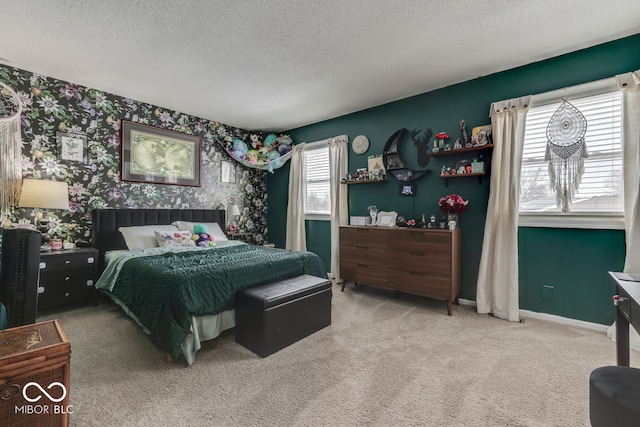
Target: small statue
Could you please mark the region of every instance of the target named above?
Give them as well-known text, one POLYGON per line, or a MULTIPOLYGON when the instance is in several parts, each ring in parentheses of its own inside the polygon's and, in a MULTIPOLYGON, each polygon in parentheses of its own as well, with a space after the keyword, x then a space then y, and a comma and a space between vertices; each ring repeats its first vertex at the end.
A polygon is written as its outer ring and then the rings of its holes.
POLYGON ((459 139, 457 139, 454 144, 453 147, 454 151, 455 149, 459 149, 463 148, 462 144, 461 144, 459 139))
POLYGON ((462 140, 464 144, 466 147, 469 142, 468 136, 466 130, 466 124, 464 120, 461 120, 460 123, 460 128, 462 140))

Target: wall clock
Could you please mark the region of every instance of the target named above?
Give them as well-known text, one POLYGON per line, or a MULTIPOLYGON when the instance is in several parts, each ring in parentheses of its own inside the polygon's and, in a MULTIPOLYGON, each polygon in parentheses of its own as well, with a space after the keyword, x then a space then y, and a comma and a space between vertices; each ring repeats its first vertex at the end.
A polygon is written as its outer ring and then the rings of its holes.
POLYGON ((354 139, 352 143, 352 148, 354 153, 358 154, 362 154, 366 152, 368 150, 369 146, 369 141, 367 137, 363 135, 359 135, 354 138, 354 139))

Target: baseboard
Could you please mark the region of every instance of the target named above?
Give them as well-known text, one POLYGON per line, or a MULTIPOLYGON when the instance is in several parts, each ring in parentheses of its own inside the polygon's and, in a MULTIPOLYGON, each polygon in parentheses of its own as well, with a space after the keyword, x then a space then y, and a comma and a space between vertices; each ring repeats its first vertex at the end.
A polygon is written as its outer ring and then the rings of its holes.
MULTIPOLYGON (((606 333, 610 325, 604 325, 560 316, 546 313, 534 312, 533 311, 520 309, 519 312, 520 316, 524 318, 532 318, 555 322, 572 326, 576 326, 600 332, 606 333)), ((477 306, 476 301, 463 299, 459 299, 460 305, 477 306)))

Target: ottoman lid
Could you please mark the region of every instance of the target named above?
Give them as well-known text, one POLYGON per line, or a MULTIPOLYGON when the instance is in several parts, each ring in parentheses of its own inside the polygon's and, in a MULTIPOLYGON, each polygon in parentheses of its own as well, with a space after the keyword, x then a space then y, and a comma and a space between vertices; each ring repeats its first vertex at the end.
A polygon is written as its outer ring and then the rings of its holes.
POLYGON ((331 282, 327 279, 309 275, 298 276, 238 291, 238 294, 243 296, 248 300, 265 308, 269 308, 327 289, 331 289, 331 282))

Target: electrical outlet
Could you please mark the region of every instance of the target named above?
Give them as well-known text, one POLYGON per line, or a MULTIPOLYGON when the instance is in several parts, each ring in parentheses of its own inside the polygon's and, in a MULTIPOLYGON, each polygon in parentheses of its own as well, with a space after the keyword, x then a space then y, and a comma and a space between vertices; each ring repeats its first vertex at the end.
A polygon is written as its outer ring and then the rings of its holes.
POLYGON ((546 285, 542 285, 542 299, 550 301, 553 300, 554 292, 554 286, 552 285, 548 285, 544 284, 546 285))

